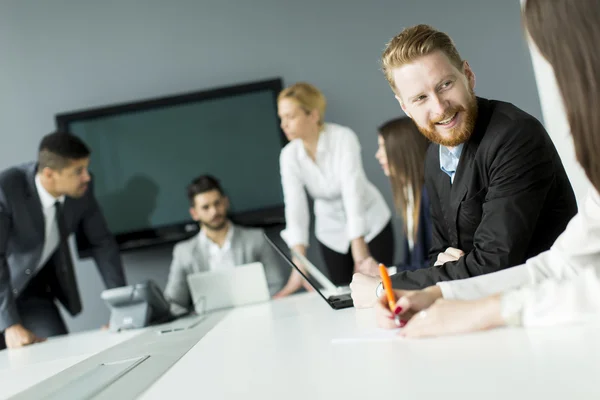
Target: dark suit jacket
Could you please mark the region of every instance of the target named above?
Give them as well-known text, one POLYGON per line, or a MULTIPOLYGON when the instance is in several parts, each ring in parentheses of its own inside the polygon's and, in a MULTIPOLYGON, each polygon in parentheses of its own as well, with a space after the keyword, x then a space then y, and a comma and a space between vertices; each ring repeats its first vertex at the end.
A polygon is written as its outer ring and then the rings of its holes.
MULTIPOLYGON (((15 304, 15 300, 33 277, 40 261, 45 239, 45 226, 42 208, 35 184, 36 164, 30 163, 8 169, 0 173, 0 331, 20 321, 15 304)), ((66 229, 70 232, 81 231, 93 247, 92 254, 106 286, 110 288, 126 285, 119 252, 116 243, 107 226, 93 193, 93 186, 90 184, 85 195, 77 199, 66 197, 63 208, 66 229)), ((59 258, 56 251, 44 268, 53 267, 59 258)))
POLYGON ((426 187, 423 187, 422 191, 419 216, 417 235, 412 251, 410 250, 408 240, 404 238, 404 256, 402 262, 397 267, 397 271, 406 271, 419 269, 429 267, 429 251, 431 247, 432 239, 432 221, 430 211, 430 202, 426 187))
POLYGON ((577 212, 576 200, 569 181, 552 141, 539 121, 511 104, 478 98, 478 115, 474 132, 462 151, 453 184, 447 174, 440 170, 439 145, 431 145, 427 153, 425 178, 430 197, 433 223, 432 246, 430 250, 430 268, 399 273, 392 277, 394 287, 404 289, 420 289, 442 281, 462 279, 493 272, 524 263, 527 259, 548 249, 577 212), (449 247, 461 249, 467 254, 455 262, 448 262, 440 266, 433 266, 439 254, 449 247))

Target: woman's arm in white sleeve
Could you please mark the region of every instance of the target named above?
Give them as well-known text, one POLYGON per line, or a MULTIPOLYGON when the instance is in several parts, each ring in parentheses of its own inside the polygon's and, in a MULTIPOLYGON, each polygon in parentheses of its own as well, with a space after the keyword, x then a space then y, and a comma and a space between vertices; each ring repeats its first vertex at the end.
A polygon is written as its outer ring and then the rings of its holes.
POLYGON ((467 279, 445 282, 441 282, 436 285, 440 287, 444 299, 473 300, 492 295, 501 292, 523 286, 532 282, 526 265, 521 265, 496 272, 467 279))
POLYGON ((282 233, 283 238, 289 247, 300 245, 307 247, 309 240, 309 227, 310 221, 307 197, 301 177, 301 172, 299 167, 294 161, 292 157, 292 153, 284 149, 280 156, 280 169, 285 209, 286 228, 282 233))
POLYGON ((366 177, 362 163, 360 145, 355 133, 348 129, 348 134, 344 135, 344 140, 340 142, 340 146, 338 154, 340 158, 337 164, 338 172, 340 176, 341 192, 341 196, 347 219, 347 231, 350 239, 353 239, 365 236, 367 230, 365 218, 366 209, 366 205, 364 201, 364 193, 366 189, 366 177))
POLYGON ((600 293, 599 266, 587 268, 571 279, 549 279, 535 285, 531 285, 505 293, 502 297, 502 313, 507 321, 513 320, 517 324, 521 324, 525 326, 546 326, 580 322, 600 318, 600 293))
POLYGON ((367 180, 362 163, 360 143, 355 133, 348 129, 348 133, 341 142, 339 151, 340 159, 338 163, 338 173, 340 174, 341 194, 347 221, 346 231, 351 241, 351 249, 354 261, 358 263, 370 256, 369 250, 364 237, 368 231, 367 222, 365 218, 367 209, 364 193, 368 190, 366 186, 367 180))

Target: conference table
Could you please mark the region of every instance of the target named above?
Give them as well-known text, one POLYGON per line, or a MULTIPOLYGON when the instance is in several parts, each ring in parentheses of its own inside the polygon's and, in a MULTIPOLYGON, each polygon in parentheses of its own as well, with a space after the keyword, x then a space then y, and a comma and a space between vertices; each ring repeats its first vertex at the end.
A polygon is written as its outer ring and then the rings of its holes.
POLYGON ((0 398, 29 399, 170 399, 237 399, 241 398, 266 399, 396 398, 401 399, 556 399, 599 398, 600 388, 596 381, 600 363, 600 324, 593 324, 548 328, 507 328, 472 334, 430 339, 403 339, 394 332, 380 330, 375 327, 373 310, 346 309, 334 311, 316 293, 304 293, 279 300, 201 315, 189 316, 167 324, 117 333, 99 330, 59 337, 26 348, 0 351, 0 398))

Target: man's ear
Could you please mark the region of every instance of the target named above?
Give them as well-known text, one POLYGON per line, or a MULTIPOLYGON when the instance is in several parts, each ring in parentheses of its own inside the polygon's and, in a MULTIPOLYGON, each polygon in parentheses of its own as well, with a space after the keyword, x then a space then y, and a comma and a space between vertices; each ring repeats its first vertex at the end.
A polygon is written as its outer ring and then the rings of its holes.
POLYGON ((224 196, 224 203, 226 210, 227 213, 229 210, 230 205, 230 201, 228 197, 229 196, 224 196))
POLYGON ((48 167, 46 167, 41 170, 41 174, 44 178, 48 179, 52 178, 53 174, 55 171, 52 169, 48 167))
POLYGON ((198 216, 194 207, 190 207, 189 210, 190 215, 194 221, 199 221, 199 220, 198 216))
POLYGON ((469 87, 473 90, 474 90, 476 82, 475 74, 474 73, 467 61, 463 61, 463 72, 467 78, 469 85, 469 87))

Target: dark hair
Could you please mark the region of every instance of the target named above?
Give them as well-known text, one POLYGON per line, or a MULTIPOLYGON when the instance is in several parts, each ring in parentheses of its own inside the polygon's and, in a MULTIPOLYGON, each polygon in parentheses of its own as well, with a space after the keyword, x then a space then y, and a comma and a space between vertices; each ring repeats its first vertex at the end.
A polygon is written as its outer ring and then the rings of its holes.
POLYGON ((403 216, 405 234, 412 239, 416 239, 420 209, 422 190, 424 182, 424 172, 425 156, 430 142, 421 134, 413 121, 406 116, 388 121, 379 127, 378 131, 384 141, 385 149, 390 175, 390 180, 396 208, 403 216), (408 199, 410 193, 414 201, 413 205, 412 216, 414 223, 412 232, 408 232, 407 220, 408 210, 408 199))
POLYGON ((596 190, 600 190, 600 120, 600 56, 597 47, 600 37, 600 0, 527 0, 523 12, 524 26, 542 55, 552 66, 562 98, 574 143, 576 157, 596 190))
POLYGON ((85 143, 79 137, 60 131, 49 134, 43 137, 40 143, 38 153, 38 169, 41 170, 47 167, 56 170, 61 170, 69 165, 71 161, 84 159, 90 156, 91 152, 85 143))
POLYGON ((201 175, 193 180, 187 187, 187 192, 188 198, 192 207, 195 205, 195 197, 199 194, 201 194, 209 191, 216 190, 220 192, 220 194, 224 196, 225 194, 220 184, 219 180, 214 177, 210 175, 201 175))

